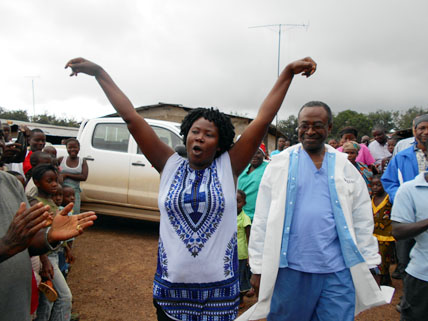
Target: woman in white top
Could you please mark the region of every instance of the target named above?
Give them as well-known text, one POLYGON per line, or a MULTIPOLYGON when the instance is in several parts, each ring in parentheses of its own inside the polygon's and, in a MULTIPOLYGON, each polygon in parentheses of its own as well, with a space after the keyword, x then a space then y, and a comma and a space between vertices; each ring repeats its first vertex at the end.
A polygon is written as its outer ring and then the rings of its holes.
POLYGON ((114 107, 127 124, 128 128, 144 154, 161 176, 158 204, 161 215, 157 270, 155 276, 153 291, 154 303, 157 309, 158 320, 234 320, 237 315, 239 300, 239 287, 236 233, 236 179, 247 165, 262 141, 267 129, 280 107, 294 75, 301 73, 308 77, 315 72, 316 64, 312 59, 306 58, 289 64, 281 74, 273 88, 261 106, 257 116, 247 127, 237 142, 233 145, 234 130, 229 117, 215 109, 197 108, 190 112, 182 122, 181 133, 186 146, 188 159, 184 159, 174 152, 167 144, 163 143, 149 125, 135 110, 132 104, 101 67, 82 58, 77 58, 68 62, 66 67, 71 67, 73 76, 81 72, 94 76, 114 107))
POLYGON ((80 181, 86 181, 88 174, 88 166, 86 160, 78 156, 80 149, 80 145, 79 141, 75 138, 70 138, 66 140, 66 148, 69 156, 65 157, 60 157, 58 160, 61 172, 60 172, 63 178, 63 185, 72 187, 75 192, 75 200, 73 210, 73 214, 79 214, 81 201, 80 196, 81 191, 80 186, 80 181))

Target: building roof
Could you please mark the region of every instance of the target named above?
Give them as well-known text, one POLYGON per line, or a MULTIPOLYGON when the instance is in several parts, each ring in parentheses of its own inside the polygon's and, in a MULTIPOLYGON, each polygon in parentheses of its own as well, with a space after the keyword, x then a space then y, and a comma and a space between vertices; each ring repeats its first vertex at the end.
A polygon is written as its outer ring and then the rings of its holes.
MULTIPOLYGON (((188 112, 194 108, 184 106, 180 104, 175 104, 160 102, 157 104, 137 107, 134 109, 138 112, 151 109, 153 108, 172 107, 179 108, 184 110, 188 112)), ((241 119, 246 120, 250 122, 254 119, 252 118, 230 114, 224 113, 227 115, 232 119, 241 119)), ((269 127, 269 133, 275 136, 277 131, 275 125, 271 124, 269 127)), ((104 117, 117 117, 120 115, 117 113, 113 113, 103 116, 104 117)), ((278 130, 278 134, 281 135, 285 136, 283 133, 278 130)))
POLYGON ((49 136, 68 137, 77 137, 77 135, 79 128, 62 126, 53 125, 28 122, 21 121, 15 120, 9 120, 1 119, 2 124, 5 123, 9 124, 10 127, 16 126, 25 125, 31 130, 37 128, 42 129, 45 134, 49 136))

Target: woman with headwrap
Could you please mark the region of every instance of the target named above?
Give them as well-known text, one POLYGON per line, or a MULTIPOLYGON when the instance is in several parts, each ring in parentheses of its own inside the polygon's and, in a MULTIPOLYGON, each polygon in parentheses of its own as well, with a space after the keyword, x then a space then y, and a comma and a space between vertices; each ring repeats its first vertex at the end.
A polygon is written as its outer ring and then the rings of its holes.
POLYGON ((372 192, 371 187, 371 180, 373 176, 373 175, 372 171, 368 168, 368 166, 362 163, 356 161, 357 156, 360 149, 360 145, 354 141, 349 141, 343 144, 343 152, 348 154, 348 159, 359 171, 363 177, 367 185, 370 194, 370 196, 372 192))

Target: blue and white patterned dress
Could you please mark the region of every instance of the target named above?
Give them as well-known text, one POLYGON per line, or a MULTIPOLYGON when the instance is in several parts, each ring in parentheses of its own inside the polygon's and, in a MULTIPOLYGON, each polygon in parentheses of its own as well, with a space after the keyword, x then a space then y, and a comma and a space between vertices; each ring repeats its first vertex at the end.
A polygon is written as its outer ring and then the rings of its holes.
POLYGON ((194 170, 190 168, 188 161, 174 153, 168 160, 161 175, 159 198, 158 202, 161 215, 157 270, 154 278, 153 296, 156 301, 171 318, 181 320, 227 321, 236 319, 239 302, 239 286, 236 227, 236 194, 229 154, 225 152, 204 170, 194 170))

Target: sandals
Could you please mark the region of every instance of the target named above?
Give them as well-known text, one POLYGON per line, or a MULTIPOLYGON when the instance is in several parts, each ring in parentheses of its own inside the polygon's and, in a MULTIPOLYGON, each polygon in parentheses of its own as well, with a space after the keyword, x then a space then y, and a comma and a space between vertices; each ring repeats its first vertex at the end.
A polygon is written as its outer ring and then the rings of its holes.
POLYGON ((58 296, 58 295, 54 288, 51 280, 46 280, 48 281, 41 282, 38 288, 46 297, 50 302, 53 302, 57 300, 58 296))

